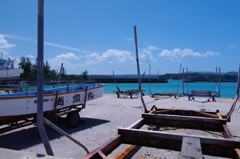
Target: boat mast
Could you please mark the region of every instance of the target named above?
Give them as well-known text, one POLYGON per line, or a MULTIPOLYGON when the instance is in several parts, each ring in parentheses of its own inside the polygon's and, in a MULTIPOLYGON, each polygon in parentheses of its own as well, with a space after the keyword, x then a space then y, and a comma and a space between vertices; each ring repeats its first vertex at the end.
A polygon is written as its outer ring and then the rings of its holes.
POLYGON ((188 72, 188 68, 186 68, 187 76, 186 80, 187 78, 187 86, 186 90, 188 93, 188 87, 189 77, 188 72))
POLYGON ((184 86, 185 82, 184 75, 184 67, 182 70, 182 95, 186 94, 184 92, 184 86))
POLYGON ((62 72, 63 63, 61 63, 61 65, 58 79, 57 87, 57 89, 60 81, 60 80, 62 72))
POLYGON ((218 92, 218 67, 216 67, 216 75, 215 88, 216 92, 218 92))
POLYGON ((151 64, 149 64, 149 95, 151 95, 150 83, 151 83, 150 79, 151 73, 151 64))
POLYGON ((139 61, 138 54, 138 50, 137 35, 136 26, 134 26, 134 32, 135 42, 136 56, 137 67, 138 75, 138 83, 139 87, 137 88, 139 88, 139 92, 142 104, 143 104, 145 114, 147 111, 146 106, 142 96, 142 90, 141 85, 140 72, 139 61))
MULTIPOLYGON (((239 68, 238 75, 237 84, 236 95, 240 96, 239 91, 240 93, 240 66, 239 64, 239 68)), ((239 98, 239 97, 238 96, 238 98, 239 98)))
POLYGON ((2 52, 1 50, 1 62, 2 60, 3 50, 2 52))
POLYGON ((37 61, 38 59, 37 68, 38 66, 37 77, 37 123, 40 136, 44 145, 46 151, 48 155, 54 155, 46 133, 45 128, 43 122, 43 65, 44 44, 44 0, 38 0, 38 41, 37 45, 38 55, 37 61))
POLYGON ((158 74, 158 91, 160 94, 160 90, 159 77, 159 70, 157 70, 158 74))
POLYGON ((118 86, 115 78, 115 77, 113 69, 112 71, 113 75, 115 84, 116 84, 116 88, 117 88, 119 92, 120 90, 118 86))
POLYGON ((179 82, 180 80, 181 68, 182 64, 180 64, 180 67, 178 80, 177 92, 175 93, 178 93, 179 82))
POLYGON ((218 81, 219 79, 218 91, 220 94, 220 90, 221 78, 221 68, 219 66, 219 77, 218 81))

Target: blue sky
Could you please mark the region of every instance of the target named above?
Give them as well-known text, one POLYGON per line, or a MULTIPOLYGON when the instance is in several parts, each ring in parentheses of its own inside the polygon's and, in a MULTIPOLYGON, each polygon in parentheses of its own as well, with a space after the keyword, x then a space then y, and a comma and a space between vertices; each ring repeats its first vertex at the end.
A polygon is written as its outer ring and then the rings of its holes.
MULTIPOLYGON (((59 70, 62 62, 67 74, 80 74, 87 69, 89 74, 112 74, 112 70, 117 74, 137 74, 136 58, 133 26, 136 25, 137 29, 138 44, 140 64, 140 71, 149 73, 149 65, 151 65, 151 74, 157 74, 158 69, 160 74, 171 73, 178 73, 180 64, 190 71, 215 71, 217 67, 221 67, 221 72, 237 71, 240 61, 240 0, 135 0, 70 0, 45 0, 44 27, 44 59, 50 63, 51 69, 59 70)), ((16 59, 15 66, 18 66, 19 59, 23 56, 28 57, 34 62, 37 56, 37 0, 0 0, 1 7, 0 12, 1 21, 0 28, 0 49, 3 53, 3 58, 7 58, 16 59)))

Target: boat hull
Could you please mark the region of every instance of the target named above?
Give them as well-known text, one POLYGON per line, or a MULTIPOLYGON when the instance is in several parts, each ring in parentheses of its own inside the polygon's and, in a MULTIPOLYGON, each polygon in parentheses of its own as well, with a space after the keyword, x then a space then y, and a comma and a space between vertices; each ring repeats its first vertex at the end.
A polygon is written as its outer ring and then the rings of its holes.
POLYGON ((5 80, 14 79, 18 79, 20 78, 20 74, 23 73, 23 69, 17 68, 13 69, 8 69, 0 70, 0 80, 5 80))
MULTIPOLYGON (((72 106, 76 105, 76 106, 84 103, 85 99, 86 98, 86 101, 90 101, 99 98, 103 96, 104 88, 105 85, 98 85, 100 86, 93 87, 86 90, 87 89, 75 90, 71 91, 71 89, 70 89, 66 92, 62 91, 64 92, 56 93, 58 92, 52 93, 48 93, 43 95, 43 112, 50 111, 55 109, 55 101, 56 103, 56 109, 61 109, 72 106), (85 96, 86 93, 86 97, 85 96)), ((37 95, 25 95, 27 96, 22 96, 0 97, 0 117, 9 117, 33 114, 37 113, 37 95)))

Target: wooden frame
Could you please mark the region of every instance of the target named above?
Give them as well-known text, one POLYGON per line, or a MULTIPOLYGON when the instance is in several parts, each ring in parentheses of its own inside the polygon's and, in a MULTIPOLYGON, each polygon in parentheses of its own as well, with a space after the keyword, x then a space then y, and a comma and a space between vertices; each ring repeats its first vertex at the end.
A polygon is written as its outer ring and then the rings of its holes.
POLYGON ((236 158, 240 158, 240 140, 234 140, 226 124, 227 121, 225 119, 213 118, 209 118, 193 116, 179 116, 175 115, 155 114, 142 114, 142 118, 137 121, 127 128, 118 128, 118 134, 96 149, 85 156, 83 159, 87 159, 102 158, 106 159, 108 154, 109 154, 121 144, 127 144, 138 145, 157 148, 174 150, 181 151, 181 147, 182 141, 184 137, 195 138, 199 138, 202 146, 202 153, 206 155, 210 155, 214 156, 236 158), (173 126, 194 129, 204 129, 214 131, 222 132, 224 137, 229 139, 207 137, 191 135, 186 135, 171 133, 161 132, 157 131, 141 130, 140 129, 144 124, 148 124, 162 126, 173 126))

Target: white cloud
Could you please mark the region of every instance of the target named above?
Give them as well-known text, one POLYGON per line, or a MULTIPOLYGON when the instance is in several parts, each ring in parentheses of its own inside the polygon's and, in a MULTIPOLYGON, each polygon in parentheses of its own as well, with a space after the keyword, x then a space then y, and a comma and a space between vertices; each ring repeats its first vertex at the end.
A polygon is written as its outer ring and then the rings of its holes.
MULTIPOLYGON (((62 48, 66 49, 80 52, 85 53, 91 53, 87 51, 85 51, 80 49, 67 46, 57 44, 46 42, 43 43, 46 45, 53 46, 55 47, 62 48)), ((22 40, 30 42, 37 43, 37 40, 35 39, 30 38, 26 37, 19 36, 15 36, 3 34, 3 36, 4 36, 15 39, 22 40)), ((1 36, 0 38, 0 48, 1 46, 1 36)))
MULTIPOLYGON (((86 58, 87 60, 86 64, 84 65, 96 64, 103 61, 108 61, 106 62, 111 64, 116 63, 130 63, 135 62, 135 57, 131 55, 131 52, 122 50, 113 49, 109 49, 101 55, 99 53, 95 53, 89 54, 85 56, 81 56, 81 58, 86 58)), ((147 62, 151 61, 155 61, 157 59, 155 58, 154 58, 152 53, 148 50, 147 49, 143 49, 142 52, 139 53, 139 60, 142 61, 147 61, 147 62)))
POLYGON ((180 61, 179 57, 192 57, 197 58, 210 56, 219 55, 221 55, 217 52, 208 51, 204 53, 194 52, 193 50, 187 49, 182 50, 180 49, 175 49, 171 51, 167 50, 163 50, 159 55, 159 57, 164 57, 173 61, 180 62, 180 61))
POLYGON ((239 47, 236 46, 231 43, 229 43, 228 46, 230 49, 235 49, 239 47))
POLYGON ((126 41, 132 41, 132 38, 125 38, 127 39, 123 39, 126 41))
POLYGON ((58 70, 59 72, 61 65, 62 62, 63 64, 63 66, 67 73, 68 75, 69 70, 75 70, 80 66, 81 66, 78 62, 74 63, 74 60, 79 60, 79 56, 78 58, 74 53, 68 53, 64 54, 61 54, 54 57, 50 59, 47 59, 47 60, 49 63, 51 67, 51 69, 58 70))
POLYGON ((13 44, 9 44, 7 40, 6 41, 3 35, 0 35, 0 49, 8 49, 12 47, 13 47, 17 46, 13 44))
POLYGON ((55 57, 57 58, 71 60, 75 60, 80 59, 73 53, 68 53, 64 54, 61 54, 55 57))
POLYGON ((87 58, 87 61, 85 65, 97 64, 98 62, 102 61, 102 57, 96 53, 92 53, 92 54, 86 56, 83 58, 87 58))
POLYGON ((148 49, 143 49, 142 53, 139 54, 139 59, 142 61, 147 61, 147 62, 151 61, 155 61, 157 59, 155 58, 154 58, 151 52, 152 51, 146 50, 148 49))
POLYGON ((108 61, 106 62, 111 64, 116 63, 125 63, 134 62, 134 57, 132 57, 130 52, 126 51, 122 51, 113 49, 110 49, 103 53, 104 54, 94 53, 88 54, 84 56, 80 55, 77 57, 74 53, 70 53, 62 54, 55 56, 54 58, 48 59, 47 60, 52 68, 52 69, 59 70, 61 63, 63 63, 66 70, 74 70, 79 67, 90 65, 98 64, 99 62, 108 61), (82 59, 86 59, 86 63, 82 62, 82 64, 79 64, 79 60, 82 59), (71 62, 68 60, 72 60, 71 62))
POLYGON ((35 57, 32 55, 27 55, 24 57, 33 58, 35 57))
POLYGON ((4 36, 10 38, 15 39, 22 40, 34 43, 37 43, 37 40, 32 38, 27 37, 17 36, 13 35, 15 36, 11 35, 3 34, 4 36))
POLYGON ((127 51, 122 51, 114 49, 110 49, 108 50, 102 54, 101 61, 102 61, 106 60, 109 63, 123 63, 134 62, 134 58, 135 57, 131 56, 131 52, 127 51))
POLYGON ((82 50, 75 48, 74 48, 67 46, 56 44, 52 43, 44 42, 45 45, 48 45, 57 47, 67 49, 76 51, 84 53, 90 53, 90 52, 82 50))
POLYGON ((148 46, 146 49, 151 51, 158 50, 160 49, 156 46, 148 46))
POLYGON ((95 52, 91 54, 89 54, 85 56, 80 55, 79 57, 82 58, 86 58, 86 63, 83 65, 89 65, 98 64, 99 62, 108 61, 106 62, 111 64, 116 63, 129 63, 134 62, 134 58, 135 57, 131 56, 131 52, 118 50, 116 49, 110 49, 105 52, 101 54, 95 52))

